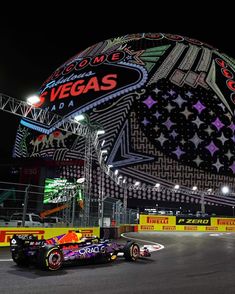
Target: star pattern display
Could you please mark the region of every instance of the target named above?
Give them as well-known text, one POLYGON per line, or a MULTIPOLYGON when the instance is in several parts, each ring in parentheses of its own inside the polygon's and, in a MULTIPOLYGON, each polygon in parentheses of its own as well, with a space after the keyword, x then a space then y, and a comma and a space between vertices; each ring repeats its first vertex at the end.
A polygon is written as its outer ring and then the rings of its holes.
POLYGON ((175 151, 173 151, 174 155, 175 153, 177 157, 179 160, 180 158, 185 152, 181 150, 182 149, 178 146, 175 151))
POLYGON ((142 99, 142 103, 143 107, 140 107, 138 112, 143 130, 149 139, 153 138, 154 145, 159 149, 169 156, 185 164, 204 169, 210 172, 235 174, 235 164, 233 162, 235 155, 235 126, 234 117, 229 117, 230 114, 217 97, 212 103, 209 92, 203 89, 197 90, 192 88, 189 90, 187 86, 183 87, 177 87, 167 80, 162 80, 153 86, 153 90, 148 92, 142 99))
POLYGON ((234 156, 229 149, 227 153, 224 154, 227 156, 228 160, 229 160, 234 156))
POLYGON ((224 125, 218 117, 217 117, 215 121, 212 122, 212 124, 216 127, 218 131, 222 128, 223 128, 224 125))
POLYGON ((180 107, 178 108, 182 108, 182 105, 187 102, 187 101, 183 99, 179 94, 176 99, 172 100, 180 107))
POLYGON ((222 133, 220 137, 218 137, 219 139, 222 143, 224 145, 226 141, 230 140, 229 139, 225 137, 223 133, 222 133))
POLYGON ((219 159, 217 159, 216 163, 213 164, 213 167, 214 165, 217 171, 218 173, 220 169, 223 165, 224 164, 221 164, 219 159))
POLYGON ((209 145, 206 146, 206 148, 211 154, 213 156, 215 152, 219 150, 219 148, 215 145, 213 141, 211 141, 209 145))
POLYGON ((197 166, 201 166, 200 165, 203 161, 204 160, 200 160, 202 159, 198 156, 197 155, 196 159, 192 160, 196 163, 197 166))
POLYGON ((196 124, 199 129, 200 127, 200 125, 203 124, 203 120, 202 122, 198 116, 197 117, 193 122, 195 124, 196 124))
POLYGON ((142 122, 143 125, 146 126, 150 123, 150 121, 146 119, 146 116, 142 122))
POLYGON ((146 106, 150 109, 156 102, 157 101, 153 100, 151 96, 148 96, 148 98, 142 102, 145 104, 146 104, 146 106))
POLYGON ((211 135, 214 131, 212 130, 210 126, 209 126, 205 129, 205 133, 206 131, 210 137, 211 135))
POLYGON ((204 141, 198 137, 197 133, 196 132, 193 137, 194 138, 189 139, 189 141, 191 141, 196 147, 197 148, 200 143, 204 141))
POLYGON ((200 101, 196 101, 198 102, 194 105, 192 106, 200 113, 206 108, 200 101))
POLYGON ((235 172, 235 163, 234 161, 230 167, 230 168, 234 174, 235 172))
POLYGON ((163 145, 166 140, 167 142, 167 140, 161 132, 161 135, 157 138, 155 139, 160 142, 161 146, 163 145))
POLYGON ((188 121, 189 116, 193 114, 193 113, 189 111, 187 105, 184 110, 184 111, 181 112, 185 117, 188 121))

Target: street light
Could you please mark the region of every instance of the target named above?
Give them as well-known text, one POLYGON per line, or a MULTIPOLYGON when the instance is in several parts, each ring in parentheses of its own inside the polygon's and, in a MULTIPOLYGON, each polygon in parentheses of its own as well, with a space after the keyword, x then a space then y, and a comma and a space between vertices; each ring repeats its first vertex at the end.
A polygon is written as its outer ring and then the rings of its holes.
POLYGON ((223 186, 221 189, 222 193, 224 194, 228 194, 229 192, 229 187, 227 186, 223 186))
POLYGON ((103 204, 104 200, 104 197, 103 192, 104 194, 103 187, 103 171, 101 165, 100 168, 100 174, 99 185, 99 189, 98 206, 98 218, 99 226, 102 227, 103 227, 103 216, 104 202, 103 204))
POLYGON ((77 180, 78 185, 79 184, 83 184, 85 180, 85 178, 83 177, 78 179, 77 180))
POLYGON ((32 95, 33 96, 29 96, 27 99, 26 97, 26 100, 29 105, 33 105, 39 103, 40 101, 40 97, 37 95, 32 95))
POLYGON ((126 212, 127 208, 127 189, 126 182, 126 178, 124 178, 122 182, 123 186, 124 195, 123 196, 123 206, 126 212))
POLYGON ((120 181, 120 180, 124 177, 120 175, 119 177, 118 175, 118 185, 120 181))
POLYGON ((103 130, 97 130, 96 134, 99 135, 101 135, 105 133, 105 131, 103 130))
POLYGON ((82 124, 86 126, 88 130, 87 132, 87 136, 85 138, 85 146, 84 167, 84 175, 85 179, 84 186, 84 195, 85 197, 83 223, 84 226, 89 226, 90 214, 90 204, 91 200, 90 198, 91 192, 92 170, 92 150, 93 142, 94 140, 98 140, 98 136, 104 134, 105 132, 102 128, 100 124, 96 122, 92 123, 89 116, 87 114, 83 113, 74 117, 74 120, 78 121, 82 124))
POLYGON ((85 116, 82 114, 78 115, 77 114, 74 118, 75 121, 80 122, 85 120, 85 116))
POLYGON ((108 151, 106 150, 101 150, 101 154, 107 154, 108 151))

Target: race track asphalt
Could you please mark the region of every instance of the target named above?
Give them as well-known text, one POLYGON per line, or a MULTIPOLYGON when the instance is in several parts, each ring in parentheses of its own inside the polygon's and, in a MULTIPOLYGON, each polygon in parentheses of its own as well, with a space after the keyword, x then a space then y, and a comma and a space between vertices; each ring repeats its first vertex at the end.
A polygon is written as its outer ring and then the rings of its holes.
POLYGON ((13 261, 3 261, 6 259, 10 259, 9 248, 0 248, 0 293, 3 294, 25 293, 23 294, 46 293, 61 293, 66 294, 79 293, 90 294, 94 293, 99 294, 141 294, 146 293, 169 294, 206 294, 210 293, 217 294, 235 294, 235 234, 221 233, 221 234, 174 232, 148 232, 146 233, 130 233, 129 236, 137 239, 146 240, 139 244, 148 244, 148 241, 158 242, 166 247, 160 251, 153 252, 151 258, 147 259, 140 259, 136 262, 128 262, 121 258, 114 262, 107 264, 87 265, 72 267, 66 267, 59 271, 55 272, 42 271, 32 266, 28 268, 20 268, 15 265, 13 261))

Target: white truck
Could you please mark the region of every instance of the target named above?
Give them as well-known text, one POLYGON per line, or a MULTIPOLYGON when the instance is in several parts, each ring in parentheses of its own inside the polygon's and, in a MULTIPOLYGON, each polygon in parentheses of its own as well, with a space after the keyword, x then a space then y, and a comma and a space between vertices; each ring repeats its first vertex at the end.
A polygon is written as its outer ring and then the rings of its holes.
MULTIPOLYGON (((5 227, 21 227, 22 225, 23 217, 23 213, 13 213, 11 216, 9 221, 0 221, 0 226, 5 227)), ((42 227, 43 225, 42 221, 39 215, 32 213, 26 213, 25 218, 25 222, 24 226, 27 227, 42 227)))

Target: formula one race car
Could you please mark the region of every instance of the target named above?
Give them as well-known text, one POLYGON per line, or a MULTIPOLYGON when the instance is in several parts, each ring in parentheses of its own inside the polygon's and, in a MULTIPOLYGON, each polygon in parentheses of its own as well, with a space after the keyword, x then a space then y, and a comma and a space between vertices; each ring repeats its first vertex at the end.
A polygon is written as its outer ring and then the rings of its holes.
POLYGON ((76 263, 78 264, 82 261, 98 261, 96 260, 112 261, 116 259, 119 253, 123 253, 126 260, 131 261, 135 261, 140 257, 150 257, 150 252, 146 247, 140 248, 138 244, 132 241, 127 241, 126 244, 119 244, 115 242, 111 242, 110 240, 102 240, 97 237, 89 237, 83 238, 81 233, 72 231, 66 234, 61 235, 45 240, 38 240, 38 238, 32 235, 14 235, 10 241, 10 245, 13 261, 20 266, 27 265, 31 263, 34 263, 43 269, 53 270, 57 270, 61 268, 63 264, 76 263))

